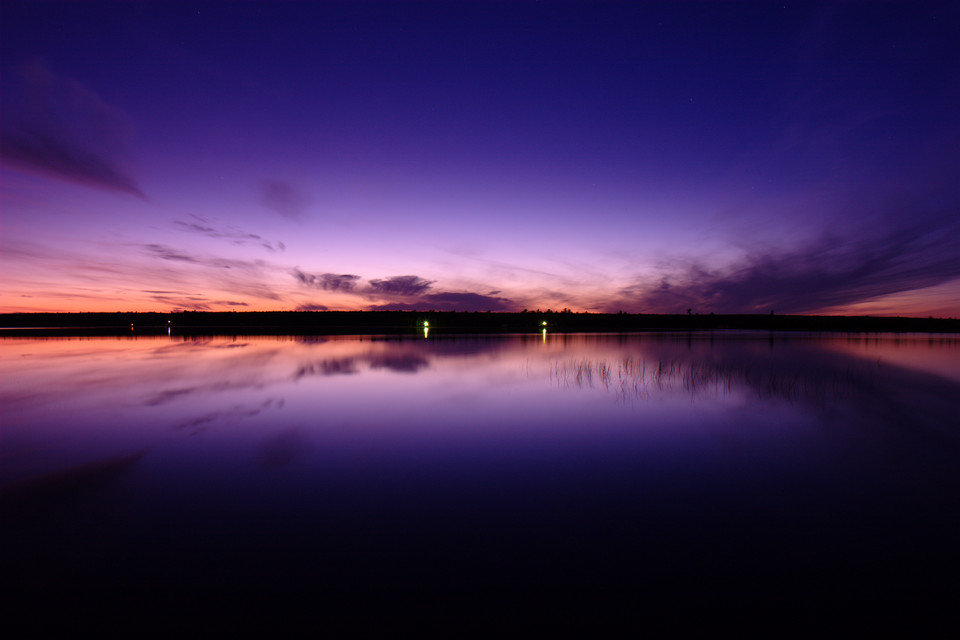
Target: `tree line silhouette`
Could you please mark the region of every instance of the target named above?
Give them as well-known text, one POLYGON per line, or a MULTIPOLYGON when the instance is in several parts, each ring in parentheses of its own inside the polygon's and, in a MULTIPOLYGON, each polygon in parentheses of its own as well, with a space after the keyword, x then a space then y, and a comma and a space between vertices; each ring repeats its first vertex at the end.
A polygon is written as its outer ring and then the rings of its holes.
POLYGON ((421 330, 427 322, 431 333, 494 333, 567 332, 691 331, 718 330, 875 332, 935 332, 960 333, 959 319, 856 316, 814 316, 759 314, 685 314, 579 313, 566 309, 560 312, 525 310, 519 313, 434 311, 301 311, 229 312, 187 311, 167 313, 152 312, 86 313, 32 313, 0 314, 1 335, 57 334, 64 335, 152 335, 175 333, 181 335, 230 333, 253 334, 358 334, 375 333, 402 334, 421 330))

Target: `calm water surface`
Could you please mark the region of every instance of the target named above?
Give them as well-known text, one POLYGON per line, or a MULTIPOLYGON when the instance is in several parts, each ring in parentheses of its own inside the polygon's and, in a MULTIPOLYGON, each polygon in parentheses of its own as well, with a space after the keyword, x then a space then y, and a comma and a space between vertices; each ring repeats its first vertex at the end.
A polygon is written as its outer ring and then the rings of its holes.
POLYGON ((392 605, 424 614, 491 601, 514 607, 608 608, 610 612, 699 611, 704 607, 775 607, 782 611, 821 611, 853 604, 949 606, 957 602, 960 472, 960 339, 938 335, 647 334, 383 338, 365 337, 1 339, 0 351, 0 514, 4 548, 0 579, 28 602, 58 607, 74 601, 128 610, 308 608, 328 616, 363 610, 369 618, 392 605))

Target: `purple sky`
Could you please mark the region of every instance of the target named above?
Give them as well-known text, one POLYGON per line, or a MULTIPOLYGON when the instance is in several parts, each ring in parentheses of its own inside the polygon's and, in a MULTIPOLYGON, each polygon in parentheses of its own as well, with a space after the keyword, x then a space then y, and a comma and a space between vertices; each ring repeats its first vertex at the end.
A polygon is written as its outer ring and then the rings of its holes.
POLYGON ((339 309, 572 310, 650 312, 854 313, 960 317, 960 14, 954 3, 389 3, 4 2, 0 7, 0 190, 0 307, 1 311, 339 309))

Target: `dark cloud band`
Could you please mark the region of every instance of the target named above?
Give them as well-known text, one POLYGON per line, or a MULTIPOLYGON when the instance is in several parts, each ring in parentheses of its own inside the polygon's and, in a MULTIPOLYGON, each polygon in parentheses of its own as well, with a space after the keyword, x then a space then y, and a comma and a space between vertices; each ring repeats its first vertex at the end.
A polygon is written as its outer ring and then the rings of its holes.
POLYGON ((123 112, 106 104, 94 93, 76 81, 56 76, 41 63, 35 62, 24 68, 22 75, 22 101, 7 107, 0 135, 0 155, 6 161, 23 168, 70 181, 145 198, 144 193, 124 166, 132 131, 129 120, 123 112))
POLYGON ((955 247, 960 225, 955 222, 940 225, 902 229, 873 238, 864 237, 853 239, 826 238, 795 252, 755 252, 748 259, 731 269, 720 271, 695 263, 671 270, 655 283, 640 283, 620 290, 620 298, 607 305, 607 310, 628 309, 636 311, 674 313, 692 309, 702 312, 733 313, 763 313, 772 310, 788 313, 815 313, 906 291, 936 286, 960 275, 960 255, 955 247))

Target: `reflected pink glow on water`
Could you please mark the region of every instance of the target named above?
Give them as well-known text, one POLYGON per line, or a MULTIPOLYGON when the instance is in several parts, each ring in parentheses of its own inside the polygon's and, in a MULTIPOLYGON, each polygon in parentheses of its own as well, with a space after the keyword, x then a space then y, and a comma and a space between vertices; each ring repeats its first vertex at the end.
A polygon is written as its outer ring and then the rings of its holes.
POLYGON ((960 438, 955 427, 960 385, 943 367, 958 347, 956 338, 921 336, 873 340, 840 335, 674 334, 617 335, 342 337, 7 339, 0 341, 0 515, 7 520, 4 542, 24 551, 4 559, 0 572, 30 598, 54 588, 37 573, 86 579, 91 594, 105 595, 122 575, 145 600, 188 590, 221 593, 231 608, 281 581, 283 598, 332 598, 347 609, 376 594, 410 592, 427 599, 450 595, 438 585, 456 584, 471 593, 590 593, 690 607, 721 592, 731 601, 824 603, 952 597, 935 584, 958 568, 943 560, 958 536, 960 438))
MULTIPOLYGON (((229 440, 257 437, 258 431, 289 422, 328 438, 358 432, 427 433, 451 430, 461 435, 481 415, 482 429, 491 432, 514 427, 518 417, 532 417, 522 428, 534 430, 550 422, 536 416, 565 402, 580 406, 585 397, 563 398, 557 378, 562 363, 616 356, 617 349, 579 337, 561 341, 491 339, 430 343, 363 338, 339 338, 300 340, 250 337, 185 340, 167 338, 43 340, 7 339, 3 345, 3 478, 22 475, 53 463, 78 462, 112 446, 121 449, 166 445, 195 436, 229 440)), ((605 407, 604 401, 593 401, 590 411, 605 407)))
POLYGON ((960 381, 960 339, 956 336, 948 334, 936 335, 929 334, 925 335, 875 334, 862 335, 853 334, 831 340, 827 344, 828 348, 883 364, 887 364, 946 377, 954 381, 960 381))
MULTIPOLYGON (((228 441, 254 441, 279 425, 296 427, 326 439, 405 434, 410 437, 461 438, 550 434, 550 428, 603 430, 622 423, 650 432, 699 414, 736 410, 764 395, 782 402, 802 393, 825 393, 805 362, 812 354, 849 353, 868 379, 884 365, 902 366, 955 380, 960 342, 953 336, 897 337, 805 336, 771 342, 764 336, 659 335, 639 336, 550 335, 546 343, 538 336, 417 340, 364 337, 295 338, 285 337, 6 339, 1 343, 3 444, 0 480, 7 480, 55 466, 152 446, 176 446, 176 442, 199 437, 228 441)), ((851 395, 838 378, 828 392, 851 395)))

